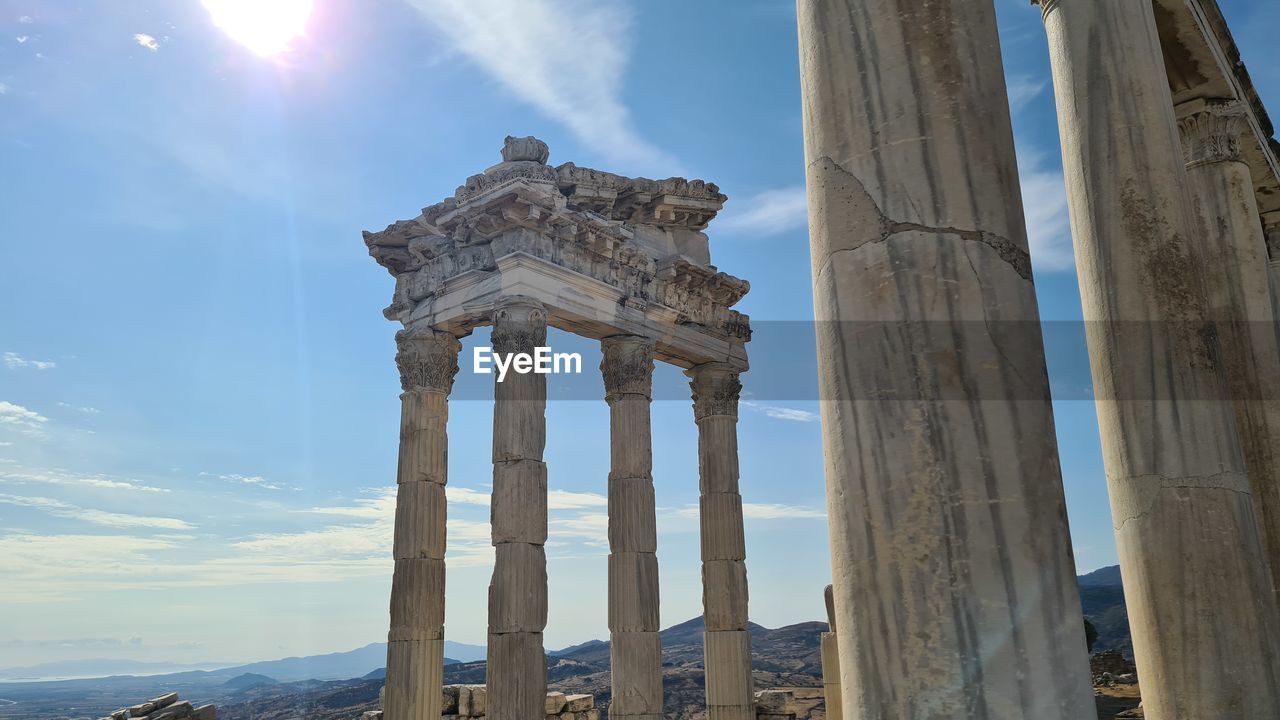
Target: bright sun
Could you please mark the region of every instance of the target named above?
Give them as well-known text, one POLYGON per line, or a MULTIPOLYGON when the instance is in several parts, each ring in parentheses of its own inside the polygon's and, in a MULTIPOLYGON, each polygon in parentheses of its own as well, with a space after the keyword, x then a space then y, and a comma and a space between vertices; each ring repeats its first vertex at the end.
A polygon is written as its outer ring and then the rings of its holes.
POLYGON ((214 23, 232 39, 259 56, 274 55, 287 49, 291 40, 301 34, 312 11, 312 0, 202 0, 214 23))

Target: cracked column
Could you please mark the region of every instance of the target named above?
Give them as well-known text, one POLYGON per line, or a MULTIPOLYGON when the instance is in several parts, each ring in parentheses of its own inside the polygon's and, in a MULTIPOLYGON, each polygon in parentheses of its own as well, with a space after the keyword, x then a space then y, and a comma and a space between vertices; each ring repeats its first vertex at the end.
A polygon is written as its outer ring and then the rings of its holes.
POLYGON ((1211 316, 1217 323, 1225 368, 1258 518, 1275 589, 1280 591, 1280 345, 1277 340, 1267 261, 1267 248, 1249 169, 1240 151, 1240 137, 1247 129, 1245 110, 1238 102, 1208 103, 1201 101, 1181 108, 1180 130, 1187 172, 1202 246, 1200 250, 1211 316))
POLYGON ((699 431, 700 519, 704 619, 704 660, 707 707, 709 720, 755 720, 751 663, 751 644, 748 629, 748 595, 742 501, 739 491, 739 467, 737 433, 738 405, 741 388, 738 369, 726 363, 705 363, 685 372, 691 379, 694 415, 699 431))
MULTIPOLYGON (((543 457, 545 442, 546 375, 532 373, 522 374, 512 370, 502 382, 496 382, 493 422, 493 453, 494 471, 491 513, 492 541, 495 548, 495 564, 489 592, 489 627, 486 683, 489 720, 527 720, 544 717, 547 679, 542 633, 547 621, 547 583, 545 545, 547 534, 547 472, 543 457)), ((543 304, 525 297, 508 297, 497 301, 493 315, 492 347, 494 354, 533 353, 535 348, 546 345, 547 317, 543 304)))
POLYGON ((836 628, 844 715, 857 719, 1076 720, 1095 714, 1064 501, 1037 304, 1032 280, 1007 98, 992 0, 798 0, 809 209, 836 628))
POLYGON ((384 707, 387 720, 435 720, 441 716, 441 689, 443 684, 445 583, 447 444, 448 397, 458 368, 459 341, 452 334, 425 329, 399 331, 396 337, 398 349, 396 358, 403 390, 393 554, 395 563, 392 583, 384 707))
POLYGON ((1136 661, 1147 718, 1153 720, 1280 717, 1280 676, 1277 672, 1277 614, 1232 406, 1229 402, 1203 277, 1205 257, 1192 216, 1192 206, 1152 5, 1142 1, 1046 0, 1043 4, 1061 131, 1064 167, 1103 454, 1136 661))
POLYGON ((612 699, 608 717, 641 720, 662 720, 663 693, 659 609, 659 580, 656 553, 656 512, 652 470, 652 454, 650 413, 654 341, 638 336, 615 336, 602 339, 603 358, 600 366, 610 409, 611 470, 608 479, 608 504, 610 553, 608 565, 608 619, 611 643, 612 699))

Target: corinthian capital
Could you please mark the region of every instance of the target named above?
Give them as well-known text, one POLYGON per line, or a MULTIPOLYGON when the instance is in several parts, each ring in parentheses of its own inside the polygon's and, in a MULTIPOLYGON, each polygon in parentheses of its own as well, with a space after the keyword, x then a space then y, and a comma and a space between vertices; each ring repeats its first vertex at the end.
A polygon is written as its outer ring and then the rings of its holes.
POLYGON ((1247 118, 1243 106, 1235 101, 1205 103, 1198 109, 1183 116, 1179 121, 1179 126, 1185 162, 1188 168, 1209 163, 1229 161, 1242 161, 1240 138, 1247 128, 1247 118))
POLYGON ((454 378, 459 370, 458 357, 461 347, 459 340, 453 334, 424 328, 403 330, 396 334, 397 350, 396 361, 400 374, 403 391, 433 391, 448 394, 451 390, 454 378))
POLYGON ((686 375, 691 378, 690 384, 692 391, 695 420, 700 421, 705 418, 713 416, 726 416, 737 417, 740 392, 742 387, 737 369, 726 363, 707 363, 687 370, 686 375))
POLYGON ((640 336, 613 336, 605 338, 601 341, 603 356, 600 366, 606 390, 606 399, 611 402, 616 397, 626 394, 642 395, 647 398, 651 396, 653 369, 654 341, 640 336))
POLYGON ((536 347, 545 346, 547 334, 547 316, 545 308, 540 302, 523 296, 514 296, 498 300, 493 315, 493 327, 491 343, 494 352, 502 354, 519 353, 532 353, 536 347))

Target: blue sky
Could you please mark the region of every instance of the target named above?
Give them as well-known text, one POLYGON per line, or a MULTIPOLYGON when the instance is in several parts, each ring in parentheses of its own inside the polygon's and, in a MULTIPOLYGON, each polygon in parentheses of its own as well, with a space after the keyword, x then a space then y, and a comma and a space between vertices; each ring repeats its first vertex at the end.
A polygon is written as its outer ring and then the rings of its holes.
MULTIPOLYGON (((0 199, 0 602, 0 667, 76 657, 125 656, 146 660, 241 661, 348 649, 386 637, 391 511, 399 411, 392 325, 380 316, 391 297, 392 279, 368 257, 359 232, 412 216, 497 159, 503 136, 534 134, 550 143, 552 160, 653 177, 680 174, 715 181, 732 200, 710 230, 714 263, 753 284, 740 308, 758 322, 811 320, 794 8, 790 0, 598 0, 316 0, 303 32, 283 53, 260 58, 218 26, 198 0, 106 2, 0 0, 0 146, 7 183, 0 199)), ((740 426, 753 621, 772 626, 823 617, 821 589, 829 580, 819 424, 812 396, 747 401, 740 426)), ((605 402, 565 400, 550 403, 548 459, 552 486, 549 647, 606 636, 604 491, 609 458, 605 402)), ((1043 317, 1068 321, 1079 317, 1045 43, 1038 11, 1021 0, 997 0, 1043 317)), ((448 636, 483 644, 487 579, 490 404, 471 399, 452 404, 448 636)), ((653 405, 663 625, 699 614, 696 435, 688 402, 668 400, 653 405)), ((1055 405, 1077 562, 1083 572, 1116 560, 1091 402, 1072 399, 1055 405)), ((1261 0, 1233 0, 1224 7, 1263 99, 1280 98, 1280 73, 1267 32, 1280 21, 1280 9, 1261 0)), ((1081 348, 1062 347, 1049 357, 1056 388, 1079 382, 1081 348)), ((677 369, 662 366, 658 382, 680 382, 677 369)), ((811 363, 811 345, 787 349, 811 363)))

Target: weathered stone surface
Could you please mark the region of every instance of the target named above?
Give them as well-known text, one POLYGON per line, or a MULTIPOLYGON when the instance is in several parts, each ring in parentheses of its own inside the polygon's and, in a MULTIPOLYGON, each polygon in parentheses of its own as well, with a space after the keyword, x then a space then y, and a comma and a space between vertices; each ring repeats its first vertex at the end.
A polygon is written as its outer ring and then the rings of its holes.
POLYGON ((393 555, 396 560, 429 558, 443 560, 446 547, 446 527, 447 503, 444 484, 414 481, 400 483, 397 490, 393 555))
POLYGON ((526 720, 543 716, 546 692, 546 664, 541 633, 518 632, 520 633, 489 634, 488 661, 487 707, 489 720, 526 720))
POLYGON ((547 469, 544 462, 533 460, 495 463, 491 511, 492 540, 495 546, 502 543, 523 543, 544 546, 547 536, 547 469))
POLYGON ((565 693, 557 692, 548 692, 546 698, 545 713, 548 715, 557 715, 565 710, 567 701, 565 693))
POLYGON ((495 568, 489 591, 489 633, 540 632, 545 628, 547 616, 547 603, 545 590, 547 581, 545 552, 542 546, 523 543, 503 543, 495 546, 495 568))
POLYGON ((704 643, 707 695, 707 706, 736 706, 753 707, 753 692, 751 672, 751 650, 749 634, 745 631, 718 631, 704 633, 704 643))
MULTIPOLYGON (((1220 716, 1225 708, 1236 717, 1280 717, 1280 625, 1232 406, 1227 402, 1225 381, 1202 272, 1205 263, 1196 231, 1155 17, 1149 4, 1053 2, 1044 7, 1063 145, 1063 157, 1105 466, 1134 649, 1147 716, 1157 720, 1220 716)), ((849 656, 842 639, 842 663, 849 656)))
POLYGON ((447 482, 447 396, 438 392, 411 391, 401 394, 402 410, 399 462, 397 476, 398 482, 429 482, 443 484, 447 482))
POLYGON ((824 699, 826 707, 826 717, 832 720, 842 720, 843 716, 840 681, 840 668, 836 632, 825 632, 820 635, 820 642, 824 699))
POLYGON ((663 702, 663 691, 661 667, 661 641, 658 632, 625 632, 616 630, 611 633, 612 700, 609 709, 609 717, 628 717, 661 713, 663 702))
POLYGON ((742 497, 736 493, 712 493, 702 495, 700 499, 701 537, 701 556, 704 561, 725 560, 744 560, 746 555, 743 520, 742 497))
POLYGON ((707 708, 707 715, 710 720, 756 720, 756 713, 754 708, 750 705, 737 705, 725 706, 709 705, 707 708))
POLYGON ((443 638, 444 604, 440 601, 444 594, 445 565, 443 560, 424 558, 396 560, 393 574, 390 613, 391 618, 389 641, 436 640, 443 638))
POLYGON ((1088 676, 1043 351, 992 0, 923 4, 906 0, 798 0, 810 228, 833 571, 845 714, 851 717, 1077 720, 1095 712, 1088 676))
POLYGON ((757 691, 754 695, 755 705, 758 714, 771 714, 794 715, 797 711, 797 705, 794 692, 772 689, 757 691))
MULTIPOLYGON (((611 475, 608 485, 608 512, 609 520, 608 533, 611 550, 654 553, 657 549, 656 530, 656 505, 653 481, 649 476, 635 477, 615 477, 611 475)), ((617 444, 626 444, 626 436, 613 435, 618 439, 617 444)))
POLYGON ((483 685, 464 685, 458 687, 458 695, 457 714, 461 717, 481 717, 487 714, 487 687, 483 685))
POLYGON ((650 631, 655 632, 659 630, 658 563, 654 553, 612 552, 608 560, 609 585, 610 591, 608 601, 608 624, 612 632, 650 631))
POLYGON ((1250 171, 1240 151, 1240 137, 1247 129, 1245 110, 1239 103, 1199 103, 1179 109, 1185 113, 1179 124, 1197 228, 1194 237, 1203 243, 1199 250, 1211 317, 1219 334, 1228 388, 1234 407, 1259 524, 1275 589, 1280 592, 1280 345, 1276 331, 1277 315, 1271 301, 1266 240, 1260 218, 1250 171))
POLYGON ((594 696, 589 694, 571 694, 566 696, 566 710, 570 712, 583 712, 593 710, 595 705, 594 696))
POLYGON ((704 560, 702 567, 703 601, 705 622, 707 631, 746 630, 748 619, 748 597, 747 572, 744 560, 704 560))
POLYGON ((440 715, 438 710, 441 699, 440 689, 443 684, 443 639, 423 640, 392 640, 388 642, 388 672, 382 706, 388 720, 400 718, 412 719, 422 717, 423 708, 435 710, 433 717, 440 715))
POLYGON ((460 693, 460 688, 456 685, 448 685, 443 687, 442 694, 442 702, 441 709, 443 715, 458 714, 458 710, 460 693))
POLYGON ((207 704, 194 709, 191 716, 195 720, 217 720, 216 707, 212 704, 207 704))

